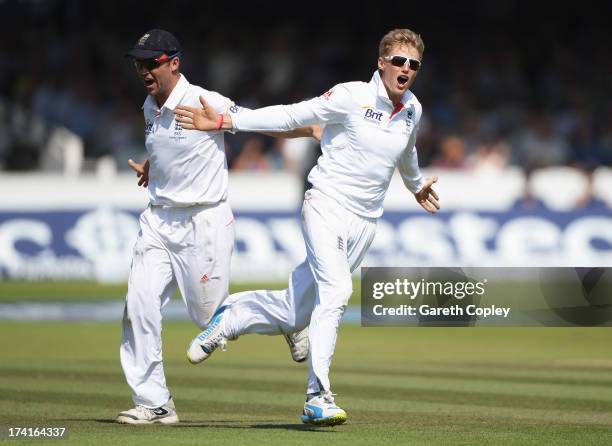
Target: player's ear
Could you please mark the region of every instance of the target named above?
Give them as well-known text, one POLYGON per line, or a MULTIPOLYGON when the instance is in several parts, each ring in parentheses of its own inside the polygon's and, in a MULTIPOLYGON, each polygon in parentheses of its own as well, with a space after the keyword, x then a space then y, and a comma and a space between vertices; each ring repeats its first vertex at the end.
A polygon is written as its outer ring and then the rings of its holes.
POLYGON ((170 61, 171 70, 174 71, 172 72, 179 71, 180 64, 180 60, 177 56, 170 61))
POLYGON ((382 56, 380 57, 378 57, 378 69, 381 70, 383 69, 384 65, 384 60, 382 56))

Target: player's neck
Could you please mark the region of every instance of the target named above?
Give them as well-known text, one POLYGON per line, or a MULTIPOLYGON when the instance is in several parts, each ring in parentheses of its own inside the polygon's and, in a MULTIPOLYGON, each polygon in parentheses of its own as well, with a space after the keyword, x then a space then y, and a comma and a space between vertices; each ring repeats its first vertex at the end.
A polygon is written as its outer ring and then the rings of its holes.
POLYGON ((400 104, 402 103, 402 99, 403 95, 401 94, 390 94, 388 90, 387 92, 388 96, 394 107, 396 107, 400 104))
POLYGON ((175 76, 171 77, 169 85, 167 89, 163 92, 158 93, 155 97, 156 102, 159 109, 161 109, 169 97, 176 86, 181 76, 180 73, 175 76))
POLYGON ((394 107, 397 107, 402 101, 403 94, 393 94, 390 89, 387 85, 384 85, 388 97, 394 107))

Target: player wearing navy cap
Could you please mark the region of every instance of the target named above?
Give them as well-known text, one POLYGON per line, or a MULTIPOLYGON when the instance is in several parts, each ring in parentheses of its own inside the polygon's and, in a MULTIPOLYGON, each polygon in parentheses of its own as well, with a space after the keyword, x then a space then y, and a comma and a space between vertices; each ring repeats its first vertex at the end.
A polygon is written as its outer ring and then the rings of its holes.
MULTIPOLYGON (((132 58, 138 75, 148 94, 143 106, 145 122, 145 141, 149 159, 145 181, 148 187, 149 205, 140 216, 140 232, 134 247, 123 321, 123 334, 120 351, 121 363, 128 383, 132 390, 135 407, 119 414, 116 421, 130 424, 175 423, 180 421, 166 383, 162 359, 162 311, 178 286, 191 318, 201 329, 206 328, 214 314, 228 296, 230 260, 234 244, 234 218, 227 202, 228 172, 223 133, 218 131, 187 132, 175 121, 174 108, 180 105, 200 106, 200 96, 207 97, 212 108, 219 113, 239 113, 240 109, 229 99, 218 93, 190 84, 180 71, 181 47, 177 39, 168 31, 155 29, 145 33, 127 55, 132 58)), ((305 136, 314 134, 311 126, 281 136, 305 136)))

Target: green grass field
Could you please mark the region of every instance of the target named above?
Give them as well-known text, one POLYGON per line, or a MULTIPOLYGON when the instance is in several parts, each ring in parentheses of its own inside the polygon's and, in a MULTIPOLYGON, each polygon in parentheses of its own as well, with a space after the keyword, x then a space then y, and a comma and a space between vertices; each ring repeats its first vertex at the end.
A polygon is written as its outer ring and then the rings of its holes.
POLYGON ((0 426, 68 426, 70 444, 199 444, 203 445, 368 444, 436 444, 441 445, 506 444, 563 445, 612 444, 612 334, 608 329, 502 328, 380 328, 342 327, 333 366, 332 380, 339 404, 349 412, 349 423, 333 428, 305 428, 298 421, 305 387, 306 365, 292 363, 281 337, 247 336, 230 344, 227 352, 218 352, 208 361, 196 367, 187 363, 184 351, 195 330, 189 323, 166 323, 164 341, 166 375, 183 423, 176 426, 125 426, 112 423, 117 412, 132 405, 119 363, 120 324, 52 323, 0 323, 1 352, 0 371, 0 426))

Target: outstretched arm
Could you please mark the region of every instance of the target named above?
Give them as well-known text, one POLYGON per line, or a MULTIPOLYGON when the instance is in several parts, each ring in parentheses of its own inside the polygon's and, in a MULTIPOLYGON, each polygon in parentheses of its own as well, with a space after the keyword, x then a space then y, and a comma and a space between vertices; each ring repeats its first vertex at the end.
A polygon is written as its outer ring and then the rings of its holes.
MULTIPOLYGON (((217 113, 215 109, 200 95, 200 102, 203 108, 191 107, 184 105, 179 105, 174 111, 177 121, 180 122, 182 127, 188 130, 200 130, 204 131, 219 130, 229 130, 233 129, 232 115, 228 112, 222 113, 217 113)), ((323 127, 316 125, 309 125, 292 130, 279 132, 275 131, 263 131, 257 132, 276 138, 296 138, 311 137, 320 142, 323 131, 323 127)))
POLYGON ((247 110, 234 114, 218 114, 204 99, 200 98, 203 108, 190 107, 181 105, 175 109, 176 119, 185 129, 196 129, 205 131, 216 130, 230 130, 260 132, 283 132, 292 131, 304 127, 316 125, 338 124, 344 122, 348 113, 354 108, 355 104, 351 90, 344 84, 339 84, 324 95, 294 104, 270 106, 254 110, 247 110))
MULTIPOLYGON (((209 105, 202 96, 199 97, 202 108, 191 107, 184 105, 180 105, 175 109, 176 119, 184 129, 207 131, 218 130, 229 130, 233 128, 232 116, 228 112, 221 114, 217 113, 212 106, 209 105)), ((306 137, 312 137, 320 141, 322 131, 322 127, 317 125, 311 125, 288 131, 281 132, 271 131, 259 132, 272 137, 291 138, 306 137)))

